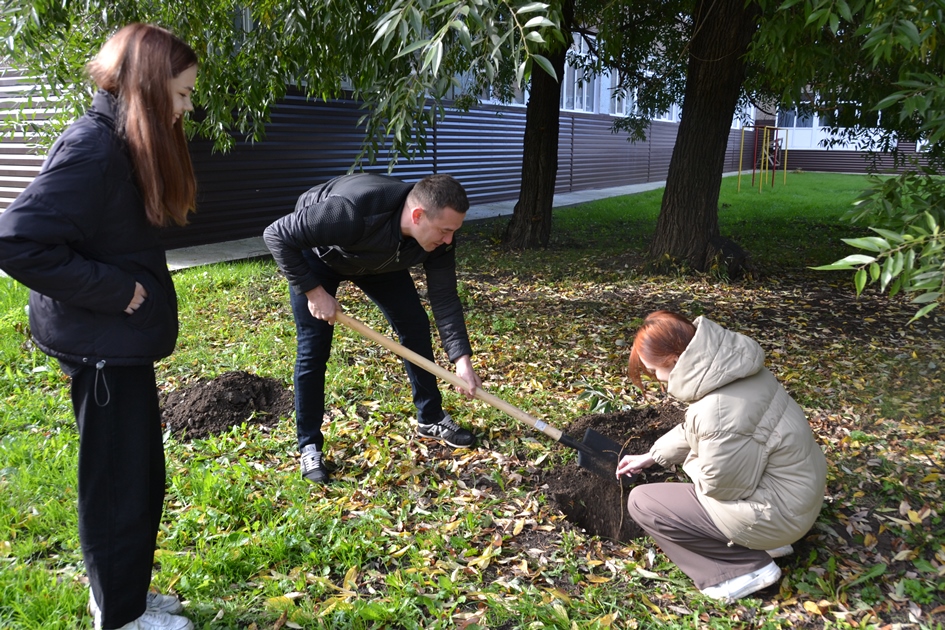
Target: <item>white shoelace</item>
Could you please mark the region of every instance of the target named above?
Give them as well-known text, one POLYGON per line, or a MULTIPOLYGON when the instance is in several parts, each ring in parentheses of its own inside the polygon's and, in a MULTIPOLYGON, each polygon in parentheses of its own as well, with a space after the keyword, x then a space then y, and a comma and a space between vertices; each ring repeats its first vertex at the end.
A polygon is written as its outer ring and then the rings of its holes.
POLYGON ((303 467, 307 470, 309 470, 321 467, 321 453, 317 451, 308 451, 302 454, 302 458, 303 467))
POLYGON ((445 415, 443 419, 439 422, 437 424, 446 428, 453 431, 459 431, 460 429, 459 425, 454 422, 449 415, 445 415))

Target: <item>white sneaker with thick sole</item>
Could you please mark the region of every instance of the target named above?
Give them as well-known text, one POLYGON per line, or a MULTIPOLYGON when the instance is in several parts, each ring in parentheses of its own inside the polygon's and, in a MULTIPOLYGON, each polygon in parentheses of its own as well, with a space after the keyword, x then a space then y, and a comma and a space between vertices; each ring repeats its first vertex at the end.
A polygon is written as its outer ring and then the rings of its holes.
POLYGON ((702 594, 712 598, 724 601, 728 603, 733 603, 739 599, 776 583, 781 578, 781 569, 772 561, 764 567, 754 572, 727 580, 719 584, 701 589, 702 594))
POLYGON ((127 624, 116 630, 194 630, 194 625, 190 620, 184 617, 167 613, 155 612, 145 612, 142 616, 135 620, 127 624))
POLYGON ((778 558, 786 556, 792 554, 794 551, 793 546, 789 544, 783 546, 768 550, 765 552, 772 558, 778 558))
MULTIPOLYGON (((172 615, 183 611, 183 605, 177 597, 170 595, 166 595, 152 591, 148 591, 146 598, 146 613, 164 613, 172 615)), ((94 628, 98 630, 102 627, 101 620, 101 612, 94 597, 94 594, 90 588, 89 595, 88 611, 93 617, 94 628)))

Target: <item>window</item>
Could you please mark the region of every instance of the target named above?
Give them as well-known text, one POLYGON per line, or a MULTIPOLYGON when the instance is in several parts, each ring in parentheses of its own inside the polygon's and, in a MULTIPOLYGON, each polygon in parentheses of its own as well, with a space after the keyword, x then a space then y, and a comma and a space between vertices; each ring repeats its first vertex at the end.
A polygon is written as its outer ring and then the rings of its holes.
POLYGON ((858 106, 852 103, 842 103, 835 110, 825 113, 821 118, 821 126, 843 128, 851 128, 859 126, 869 128, 877 127, 879 124, 879 112, 873 111, 862 112, 858 106))
POLYGON ((653 120, 671 122, 678 122, 681 120, 682 110, 680 106, 676 104, 672 104, 667 110, 658 113, 654 115, 653 120))
POLYGON ((635 100, 630 96, 625 96, 617 90, 620 80, 619 74, 615 71, 609 74, 610 90, 611 97, 609 105, 610 109, 609 113, 613 115, 625 116, 635 113, 635 100))
POLYGON ((734 129, 740 129, 746 126, 750 126, 754 124, 755 107, 751 103, 747 102, 742 103, 740 102, 733 117, 731 128, 734 129))
POLYGON ((797 108, 790 110, 779 110, 777 122, 777 127, 794 128, 813 128, 813 117, 811 113, 806 111, 802 111, 797 108))
POLYGON ((510 95, 510 98, 504 103, 503 102, 502 98, 489 88, 485 90, 482 96, 483 102, 490 102, 524 106, 526 103, 527 91, 520 86, 514 86, 514 93, 510 95))
MULTIPOLYGON (((597 95, 600 81, 597 75, 586 73, 581 69, 575 67, 569 62, 566 66, 561 85, 561 109, 591 112, 597 111, 597 95)), ((580 35, 574 35, 574 43, 569 55, 569 60, 572 56, 577 57, 583 57, 589 54, 587 43, 580 35)))

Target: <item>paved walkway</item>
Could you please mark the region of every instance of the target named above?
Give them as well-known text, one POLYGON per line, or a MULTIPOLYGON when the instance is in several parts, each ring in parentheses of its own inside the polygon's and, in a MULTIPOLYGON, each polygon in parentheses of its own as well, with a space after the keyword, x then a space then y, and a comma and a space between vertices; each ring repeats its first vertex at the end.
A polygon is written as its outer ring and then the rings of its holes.
MULTIPOLYGON (((249 259, 269 256, 269 252, 264 243, 262 236, 214 244, 180 248, 167 251, 168 267, 174 270, 221 262, 249 259)), ((555 208, 566 207, 604 198, 627 195, 664 187, 664 181, 576 192, 556 195, 553 204, 555 208)), ((467 221, 512 215, 516 200, 473 205, 466 214, 467 221)))

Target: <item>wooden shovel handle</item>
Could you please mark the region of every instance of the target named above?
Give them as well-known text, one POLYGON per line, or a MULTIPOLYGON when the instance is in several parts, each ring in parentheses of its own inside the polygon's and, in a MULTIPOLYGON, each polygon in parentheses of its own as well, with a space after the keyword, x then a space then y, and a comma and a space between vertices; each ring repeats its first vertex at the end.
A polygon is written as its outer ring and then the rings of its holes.
MULTIPOLYGON (((468 390, 468 384, 461 378, 455 374, 383 335, 356 319, 337 310, 336 315, 336 321, 340 322, 364 336, 378 343, 392 352, 453 385, 464 390, 468 390)), ((539 431, 557 441, 561 440, 562 432, 516 407, 491 394, 480 387, 474 392, 476 398, 539 431)))

